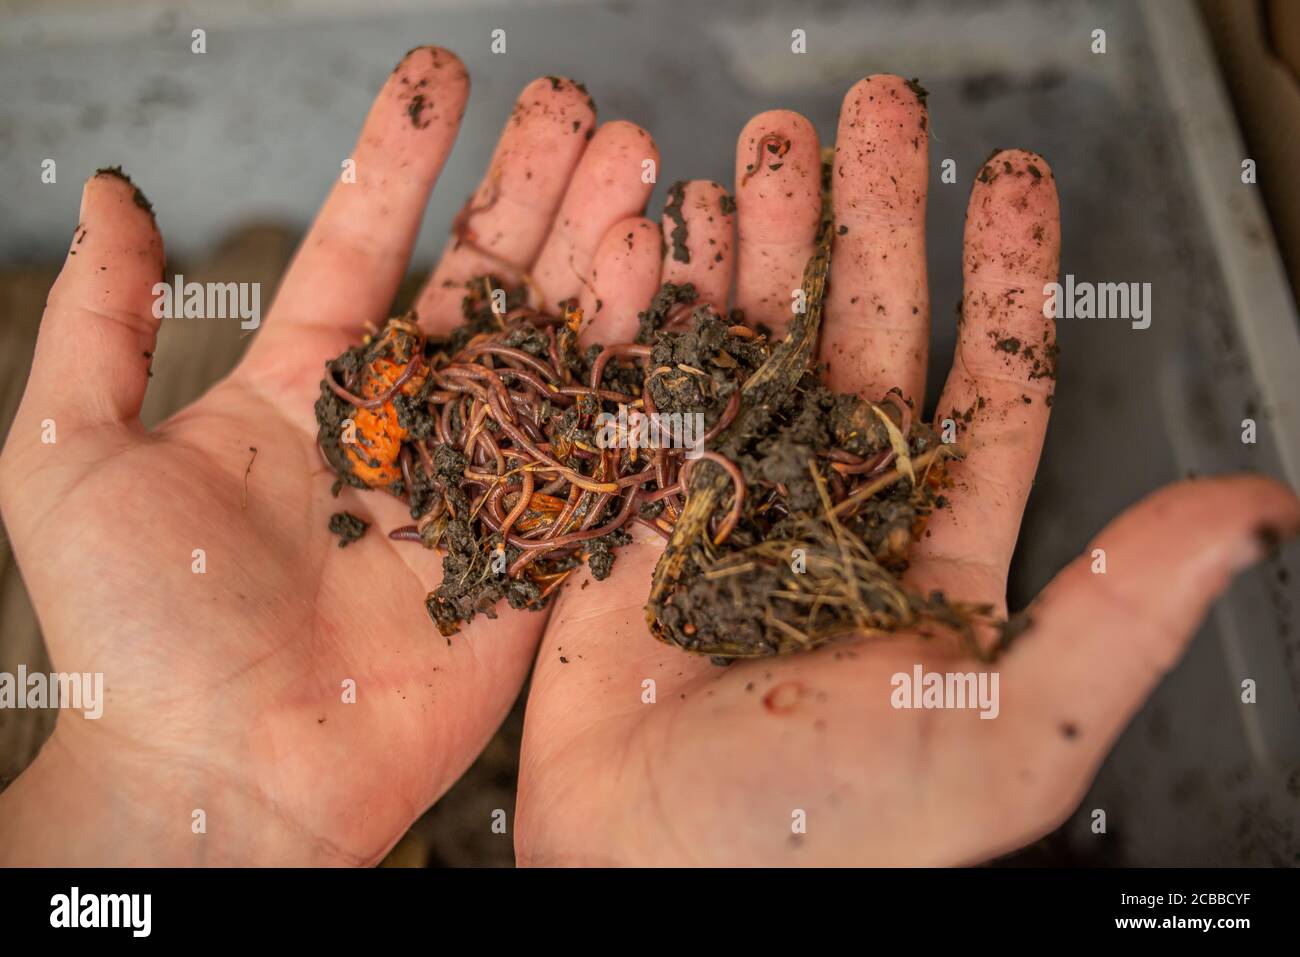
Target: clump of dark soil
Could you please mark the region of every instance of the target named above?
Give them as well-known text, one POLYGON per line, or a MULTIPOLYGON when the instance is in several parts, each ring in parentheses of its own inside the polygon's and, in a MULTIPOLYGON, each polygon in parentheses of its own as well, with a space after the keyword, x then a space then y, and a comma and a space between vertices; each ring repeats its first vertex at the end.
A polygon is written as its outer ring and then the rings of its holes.
MULTIPOLYGON (((738 396, 738 411, 705 450, 699 467, 682 478, 687 497, 673 524, 669 545, 655 571, 647 617, 651 632, 668 643, 721 660, 798 652, 850 633, 887 632, 928 622, 952 628, 974 640, 970 620, 988 609, 951 603, 941 594, 919 595, 900 584, 910 549, 934 509, 945 505, 941 491, 948 482, 945 462, 960 455, 914 416, 911 406, 894 390, 875 403, 828 391, 812 363, 829 260, 831 224, 826 221, 817 253, 806 268, 803 287, 806 310, 796 317, 785 340, 772 348, 762 338, 747 340, 747 352, 715 356, 716 330, 700 318, 689 333, 659 338, 654 362, 711 370, 712 394, 738 396)), ((698 375, 681 375, 683 401, 697 403, 708 390, 698 375)))
POLYGON ((356 516, 347 512, 332 514, 329 523, 329 530, 339 536, 338 547, 343 548, 364 536, 370 524, 356 516))

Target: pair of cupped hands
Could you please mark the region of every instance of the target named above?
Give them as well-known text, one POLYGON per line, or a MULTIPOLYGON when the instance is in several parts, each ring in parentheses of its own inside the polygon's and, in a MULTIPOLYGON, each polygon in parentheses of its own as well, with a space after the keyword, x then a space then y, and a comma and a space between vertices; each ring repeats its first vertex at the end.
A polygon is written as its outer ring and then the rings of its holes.
MULTIPOLYGON (((1074 809, 1115 737, 1182 650, 1229 576, 1260 556, 1262 531, 1293 534, 1300 510, 1291 491, 1262 477, 1206 479, 1160 489, 1107 526, 1032 604, 1029 627, 992 667, 971 661, 955 646, 906 634, 841 642, 806 655, 717 666, 652 640, 642 611, 661 541, 637 531, 604 583, 568 582, 546 614, 501 609, 444 641, 425 615, 423 599, 441 577, 436 555, 381 534, 410 520, 394 498, 348 490, 336 501, 316 450, 313 408, 324 363, 384 318, 406 269, 423 212, 461 121, 470 79, 450 51, 421 46, 404 57, 378 95, 353 154, 356 182, 336 182, 241 364, 202 398, 151 431, 138 421, 158 324, 151 306, 165 258, 157 224, 123 178, 102 172, 86 183, 71 254, 51 291, 25 396, 0 459, 0 507, 57 671, 104 673, 107 698, 99 721, 65 712, 35 762, 0 797, 0 860, 36 864, 374 864, 467 768, 500 724, 532 668, 516 806, 507 826, 521 864, 959 864, 983 861, 1048 833, 1074 809), (894 709, 890 677, 920 664, 926 672, 999 672, 1000 711, 894 709), (375 520, 371 534, 345 550, 325 531, 330 514, 345 507, 375 520), (1106 549, 1106 575, 1090 571, 1092 548, 1106 549), (204 549, 207 571, 195 574, 194 549, 204 549)), ((526 86, 508 120, 462 235, 447 246, 416 307, 430 334, 458 323, 464 280, 509 265, 526 270, 549 306, 576 296, 588 319, 587 341, 629 341, 640 311, 663 282, 693 282, 703 302, 782 330, 821 221, 819 136, 803 116, 779 109, 755 116, 738 136, 734 206, 717 183, 689 181, 680 196, 686 255, 675 218, 645 219, 655 141, 631 122, 598 123, 584 88, 550 76, 526 86)), ((956 484, 914 551, 911 583, 1005 611, 1006 576, 1048 420, 1054 380, 990 342, 1053 343, 1042 287, 1057 277, 1060 226, 1055 180, 1042 157, 1012 149, 992 156, 973 183, 965 231, 963 318, 940 409, 957 411, 967 458, 951 467, 956 484)), ((912 85, 877 74, 851 88, 840 113, 833 170, 835 241, 820 352, 834 387, 876 399, 893 386, 922 402, 930 330, 924 235, 928 169, 926 105, 912 85)))

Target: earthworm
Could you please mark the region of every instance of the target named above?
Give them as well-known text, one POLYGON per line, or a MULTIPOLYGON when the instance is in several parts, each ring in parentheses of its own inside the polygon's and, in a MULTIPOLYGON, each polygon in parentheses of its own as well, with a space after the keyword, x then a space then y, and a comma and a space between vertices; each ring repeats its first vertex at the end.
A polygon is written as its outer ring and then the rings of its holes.
POLYGON ((570 494, 563 509, 555 521, 546 531, 542 537, 546 539, 553 539, 556 535, 561 534, 570 522, 580 503, 587 493, 578 486, 572 484, 570 494))
MULTIPOLYGON (((569 395, 560 391, 556 386, 543 380, 542 378, 527 370, 512 368, 497 370, 501 376, 512 376, 519 379, 532 387, 539 396, 558 400, 562 398, 567 400, 558 404, 568 405, 572 400, 569 395)), ((524 397, 519 397, 520 401, 524 401, 524 397)))
POLYGON ((628 493, 618 514, 606 525, 574 532, 538 543, 525 543, 523 553, 517 558, 508 571, 512 577, 516 576, 529 564, 546 552, 601 537, 619 529, 631 518, 632 511, 638 500, 638 493, 635 489, 628 493))
POLYGON ((740 390, 736 389, 732 394, 717 423, 705 433, 701 440, 701 444, 708 443, 717 437, 723 430, 729 426, 739 412, 740 404, 740 390))
POLYGON ((650 345, 634 344, 616 344, 605 347, 593 362, 590 383, 592 389, 599 389, 604 369, 610 359, 616 357, 627 357, 648 358, 651 353, 650 345))
POLYGON ((675 484, 668 487, 661 488, 643 495, 642 502, 646 504, 656 502, 675 494, 684 493, 685 489, 680 481, 675 484))
POLYGON ((554 380, 558 377, 556 372, 543 361, 520 349, 488 343, 469 347, 462 351, 461 356, 465 358, 475 357, 484 353, 511 359, 523 363, 545 379, 554 380))
POLYGON ((741 181, 742 186, 748 182, 751 177, 757 173, 762 166, 764 149, 771 144, 776 144, 778 148, 773 151, 778 158, 785 156, 791 146, 791 141, 775 133, 769 133, 758 140, 756 148, 756 157, 754 163, 747 166, 746 171, 741 181))
POLYGON ((899 429, 903 436, 909 436, 913 413, 910 405, 895 391, 891 390, 884 396, 882 401, 890 402, 900 413, 899 429))
POLYGON ((595 396, 601 399, 627 405, 632 405, 638 401, 632 396, 604 389, 593 389, 582 386, 560 386, 557 390, 561 395, 570 396, 595 396))
POLYGON ((403 445, 399 454, 399 461, 403 478, 404 484, 408 494, 408 503, 410 500, 414 484, 412 479, 411 470, 411 452, 409 446, 403 445))
POLYGON ((419 364, 424 360, 418 350, 410 359, 394 382, 381 394, 371 399, 364 399, 346 389, 336 381, 331 370, 327 375, 325 381, 334 393, 355 407, 370 409, 381 408, 410 380, 419 364))
MULTIPOLYGON (((741 516, 747 486, 743 474, 733 461, 715 452, 707 450, 699 457, 713 462, 723 468, 731 478, 734 489, 734 497, 731 509, 719 527, 714 537, 714 545, 720 545, 727 539, 738 523, 741 516)), ((690 476, 694 465, 699 459, 687 461, 682 470, 681 485, 685 488, 689 487, 690 476)))
POLYGON ((522 477, 522 486, 516 504, 506 516, 502 524, 502 530, 503 540, 509 533, 514 524, 525 512, 532 497, 534 489, 534 478, 531 470, 524 470, 522 477))
POLYGON ((888 466, 894 456, 893 448, 880 451, 871 456, 864 458, 853 454, 841 449, 832 450, 829 455, 833 462, 831 467, 834 472, 843 475, 873 474, 888 466))

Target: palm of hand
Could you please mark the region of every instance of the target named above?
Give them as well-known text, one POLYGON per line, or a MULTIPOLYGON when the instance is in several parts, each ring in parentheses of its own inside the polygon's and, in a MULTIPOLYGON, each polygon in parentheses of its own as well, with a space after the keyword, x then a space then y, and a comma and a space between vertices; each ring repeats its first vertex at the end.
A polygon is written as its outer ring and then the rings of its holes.
MULTIPOLYGON (((330 512, 342 506, 321 493, 328 485, 312 433, 277 410, 303 405, 301 389, 264 399, 238 374, 148 437, 101 456, 93 471, 67 477, 70 489, 40 524, 39 544, 23 552, 38 572, 28 576, 50 633, 77 636, 54 650, 58 667, 103 672, 111 699, 98 722, 61 721, 60 745, 104 754, 126 751, 125 760, 163 771, 164 793, 176 799, 161 817, 188 831, 192 810, 238 803, 242 816, 264 815, 305 845, 310 859, 344 862, 375 861, 399 833, 463 771, 503 717, 526 672, 542 620, 508 610, 498 622, 476 621, 454 645, 437 637, 422 609, 423 595, 436 584, 436 562, 375 534, 366 548, 338 549, 325 531, 330 512), (75 585, 40 574, 48 552, 71 544, 79 556, 95 556, 97 572, 75 585), (58 588, 61 599, 42 602, 46 588, 58 588)), ((157 797, 141 802, 158 819, 157 797)))
MULTIPOLYGON (((954 642, 915 633, 856 639, 793 658, 740 661, 723 670, 647 637, 642 603, 662 543, 643 538, 620 554, 611 580, 588 590, 565 589, 552 614, 533 677, 524 736, 516 846, 521 860, 534 863, 771 864, 957 864, 978 862, 1021 846, 1057 826, 1076 804, 1110 745, 1162 673, 1174 663, 1209 602, 1234 571, 1259 553, 1250 531, 1261 521, 1295 527, 1296 503, 1289 491, 1260 479, 1238 479, 1170 487, 1118 519, 1092 544, 1107 551, 1112 575, 1091 575, 1088 558, 1069 565, 1032 606, 1032 626, 995 665, 977 662, 954 642), (895 674, 912 675, 920 673, 997 675, 995 708, 916 711, 895 706, 895 674)), ((954 466, 950 507, 935 513, 912 558, 911 585, 1005 611, 1007 571, 1046 427, 1054 384, 1054 327, 1044 315, 1045 284, 1056 280, 1060 228, 1054 181, 1042 157, 1012 149, 989 158, 971 191, 963 259, 965 287, 957 351, 935 418, 951 418, 968 455, 954 466)), ((832 384, 874 399, 896 385, 915 400, 923 397, 929 331, 924 238, 927 167, 924 101, 898 77, 875 76, 852 88, 842 109, 831 182, 836 230, 821 347, 832 384)), ((735 302, 751 318, 781 329, 820 218, 817 135, 806 119, 775 110, 752 119, 738 141, 735 302)), ((693 265, 676 266, 673 279, 694 281, 719 310, 726 307, 732 261, 708 256, 720 234, 709 204, 686 203, 693 265)))

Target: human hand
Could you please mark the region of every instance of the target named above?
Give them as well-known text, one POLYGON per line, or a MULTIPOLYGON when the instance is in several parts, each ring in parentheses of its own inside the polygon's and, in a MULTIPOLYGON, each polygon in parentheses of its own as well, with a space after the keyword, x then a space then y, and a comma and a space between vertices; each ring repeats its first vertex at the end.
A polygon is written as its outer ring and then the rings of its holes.
MULTIPOLYGON (((840 642, 796 657, 739 661, 724 669, 649 639, 643 608, 661 541, 641 534, 620 552, 609 580, 588 589, 565 587, 552 612, 533 677, 525 724, 516 828, 517 859, 534 864, 969 864, 1021 847, 1059 824, 1076 805, 1113 741, 1165 671, 1176 662, 1215 595, 1276 536, 1296 533, 1300 508, 1292 492, 1265 478, 1237 477, 1184 483, 1162 489, 1118 518, 1045 589, 1029 610, 1029 627, 993 666, 975 661, 953 643, 912 634, 840 642), (892 707, 893 675, 923 672, 998 672, 1001 711, 993 721, 972 710, 903 710, 892 707), (1091 574, 1093 548, 1106 550, 1107 574, 1091 574), (791 824, 801 810, 807 833, 795 835, 791 824)), ((1046 428, 1055 381, 1055 330, 1044 316, 1044 285, 1057 279, 1060 213, 1048 164, 1034 154, 1010 149, 988 159, 970 193, 963 259, 965 288, 956 355, 935 418, 953 418, 967 457, 951 467, 956 484, 913 552, 910 584, 1005 611, 1007 572, 1046 428)), ((872 76, 850 90, 841 113, 832 178, 836 236, 821 344, 832 386, 876 399, 893 386, 922 401, 929 337, 924 242, 928 134, 924 102, 900 77, 872 76)), ((690 262, 665 258, 663 280, 694 281, 705 301, 724 311, 734 267, 737 304, 751 320, 783 328, 820 220, 819 149, 814 128, 798 114, 775 110, 754 118, 738 138, 736 217, 719 214, 714 184, 689 184, 684 205, 690 262)))
MULTIPOLYGON (((423 612, 423 598, 441 578, 437 557, 382 534, 409 520, 397 499, 348 490, 335 502, 317 450, 313 414, 324 363, 385 317, 405 270, 427 199, 455 139, 469 90, 465 66, 446 50, 422 46, 407 55, 384 85, 354 150, 355 180, 336 183, 243 362, 207 395, 150 432, 138 421, 157 329, 151 289, 163 273, 163 245, 154 221, 128 180, 103 172, 88 181, 69 258, 49 297, 28 388, 0 460, 0 507, 58 671, 103 672, 108 700, 99 721, 65 713, 35 763, 0 796, 0 857, 13 864, 374 863, 474 759, 513 703, 531 662, 545 616, 502 608, 496 621, 479 618, 448 643, 423 612), (377 528, 342 551, 326 530, 330 513, 348 509, 370 516, 377 528), (192 831, 195 810, 206 812, 206 834, 192 831), (54 422, 56 442, 41 442, 46 419, 54 422), (203 549, 206 571, 194 573, 195 549, 203 549), (355 704, 342 702, 348 680, 355 682, 355 704)), ((624 254, 596 248, 610 228, 638 232, 637 251, 658 247, 657 229, 637 219, 652 188, 639 175, 643 158, 658 159, 651 139, 629 123, 596 124, 590 97, 572 81, 545 77, 524 89, 481 187, 416 307, 428 332, 459 323, 463 281, 491 269, 528 266, 539 290, 552 302, 577 294, 593 261, 614 275, 624 254)))

